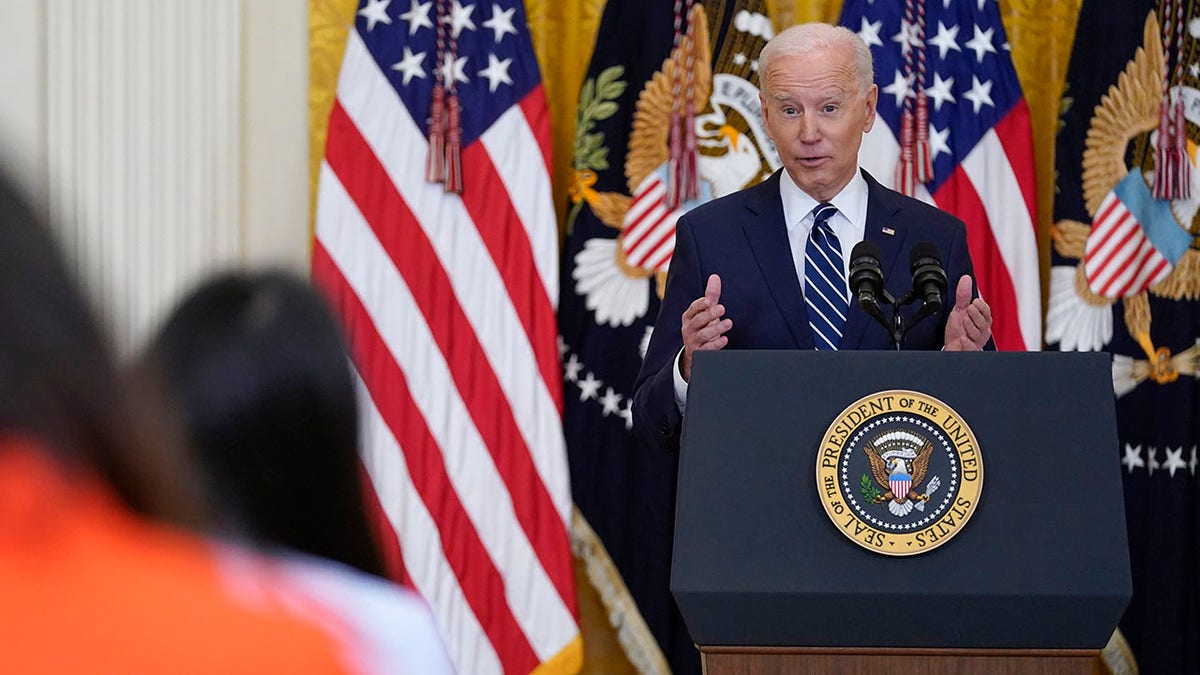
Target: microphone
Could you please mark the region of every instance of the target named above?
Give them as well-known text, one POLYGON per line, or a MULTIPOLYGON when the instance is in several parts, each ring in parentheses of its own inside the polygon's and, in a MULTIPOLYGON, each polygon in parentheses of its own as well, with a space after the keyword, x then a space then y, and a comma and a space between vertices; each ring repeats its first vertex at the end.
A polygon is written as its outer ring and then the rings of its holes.
POLYGON ((922 300, 921 316, 926 316, 939 311, 942 306, 942 297, 947 287, 947 276, 940 260, 936 247, 929 242, 922 242, 911 248, 910 261, 914 296, 922 300))
POLYGON ((856 244, 852 250, 848 279, 850 288, 864 312, 878 321, 892 334, 892 325, 880 309, 879 299, 882 298, 886 303, 891 301, 884 289, 879 247, 873 242, 865 240, 856 244))

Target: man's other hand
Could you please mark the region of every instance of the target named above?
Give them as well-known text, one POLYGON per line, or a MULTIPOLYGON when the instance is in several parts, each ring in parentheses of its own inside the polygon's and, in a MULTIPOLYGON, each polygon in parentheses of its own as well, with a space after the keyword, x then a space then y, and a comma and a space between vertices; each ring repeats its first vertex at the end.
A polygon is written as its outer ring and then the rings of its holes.
POLYGON ((963 275, 957 283, 955 305, 948 317, 945 332, 944 347, 945 351, 981 351, 991 337, 992 317, 989 305, 981 298, 971 299, 972 291, 972 281, 970 275, 963 275))
POLYGON ((699 350, 719 350, 726 346, 728 339, 724 334, 732 328, 731 319, 722 319, 725 312, 724 306, 719 303, 721 291, 721 281, 718 275, 714 274, 708 278, 704 296, 693 301, 681 316, 681 329, 684 350, 680 360, 680 374, 685 382, 690 380, 693 352, 699 350))

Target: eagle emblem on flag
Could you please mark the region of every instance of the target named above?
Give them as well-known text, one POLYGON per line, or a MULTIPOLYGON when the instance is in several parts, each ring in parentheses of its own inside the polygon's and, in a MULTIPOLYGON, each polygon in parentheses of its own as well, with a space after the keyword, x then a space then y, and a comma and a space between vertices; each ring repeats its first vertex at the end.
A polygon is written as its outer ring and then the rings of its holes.
POLYGON ((1175 381, 1182 374, 1195 376, 1200 358, 1200 344, 1175 354, 1151 341, 1151 295, 1174 302, 1200 297, 1200 173, 1195 140, 1186 133, 1200 125, 1200 91, 1194 67, 1186 78, 1177 66, 1173 75, 1157 14, 1152 10, 1145 20, 1142 45, 1093 112, 1082 159, 1082 187, 1086 208, 1093 220, 1091 224, 1061 219, 1052 231, 1054 249, 1061 256, 1078 260, 1077 265, 1052 267, 1050 299, 1046 322, 1046 340, 1065 350, 1093 351, 1103 348, 1113 340, 1113 303, 1122 301, 1127 329, 1146 356, 1145 360, 1118 355, 1114 356, 1114 390, 1121 396, 1148 379, 1161 384, 1175 381), (1172 192, 1162 193, 1160 175, 1167 171, 1176 183, 1172 192), (1173 142, 1166 137, 1171 116, 1178 132, 1173 142), (1174 143, 1175 157, 1165 157, 1162 147, 1174 143))
POLYGON ((608 167, 602 151, 603 135, 591 133, 592 122, 615 113, 615 101, 625 86, 618 69, 610 69, 584 84, 577 124, 574 182, 569 191, 574 204, 571 221, 585 202, 602 223, 621 232, 616 238, 591 238, 577 254, 573 276, 577 293, 584 296, 598 323, 625 327, 646 314, 651 292, 644 280, 654 277, 657 295, 661 298, 674 246, 675 221, 685 212, 706 201, 758 183, 782 165, 762 123, 757 85, 735 73, 751 63, 772 33, 767 16, 743 11, 730 28, 744 34, 737 51, 730 46, 713 55, 705 7, 697 2, 688 14, 689 30, 681 34, 671 52, 638 95, 624 168, 629 194, 596 190, 597 170, 608 167), (676 160, 681 145, 692 152, 694 193, 679 187, 676 160), (676 139, 671 127, 682 124, 687 142, 676 139), (680 97, 695 114, 679 115, 680 97))
POLYGON ((869 462, 872 475, 876 483, 886 491, 881 493, 874 491, 872 501, 876 504, 885 503, 892 514, 898 516, 906 516, 915 508, 922 512, 931 495, 938 488, 940 481, 936 475, 930 480, 925 493, 920 493, 917 488, 925 481, 933 448, 932 442, 914 433, 905 431, 894 431, 879 435, 866 443, 863 448, 869 462))

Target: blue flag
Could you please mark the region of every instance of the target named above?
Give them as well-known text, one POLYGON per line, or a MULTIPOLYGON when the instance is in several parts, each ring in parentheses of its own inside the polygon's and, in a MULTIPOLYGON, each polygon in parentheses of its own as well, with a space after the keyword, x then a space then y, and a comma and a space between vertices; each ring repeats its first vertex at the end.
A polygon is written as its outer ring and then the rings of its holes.
POLYGON ((1200 387, 1197 380, 1200 344, 1200 222, 1197 218, 1200 180, 1195 146, 1200 137, 1200 69, 1189 24, 1200 19, 1194 3, 1181 16, 1146 0, 1089 0, 1083 4, 1064 97, 1064 111, 1057 146, 1058 192, 1054 208, 1055 230, 1046 339, 1052 349, 1111 352, 1120 444, 1123 473, 1134 594, 1105 659, 1134 658, 1141 673, 1200 673, 1200 502, 1197 498, 1197 440, 1200 435, 1200 387), (1180 178, 1181 193, 1156 197, 1156 178, 1180 178))
POLYGON ((562 270, 559 318, 564 366, 564 419, 574 500, 590 528, 575 527, 576 549, 588 552, 589 581, 597 587, 629 658, 644 671, 669 667, 676 673, 699 672, 699 657, 669 591, 677 456, 638 446, 631 433, 633 385, 659 308, 660 296, 674 245, 674 224, 680 214, 700 202, 759 182, 780 165, 762 127, 758 97, 756 57, 772 31, 764 0, 705 4, 667 0, 610 0, 606 5, 589 71, 580 98, 574 154, 575 175, 562 270))

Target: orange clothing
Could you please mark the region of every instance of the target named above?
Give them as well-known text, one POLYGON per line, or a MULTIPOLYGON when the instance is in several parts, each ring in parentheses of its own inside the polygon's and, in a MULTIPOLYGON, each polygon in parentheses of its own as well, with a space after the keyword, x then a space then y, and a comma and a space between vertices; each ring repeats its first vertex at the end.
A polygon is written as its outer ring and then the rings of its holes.
MULTIPOLYGON (((318 626, 295 617, 264 596, 240 596, 218 566, 215 548, 201 540, 139 518, 122 507, 102 484, 90 477, 69 475, 30 446, 7 442, 0 446, 0 671, 16 673, 344 673, 337 644, 318 626)), ((269 589, 274 579, 260 579, 269 589)))

